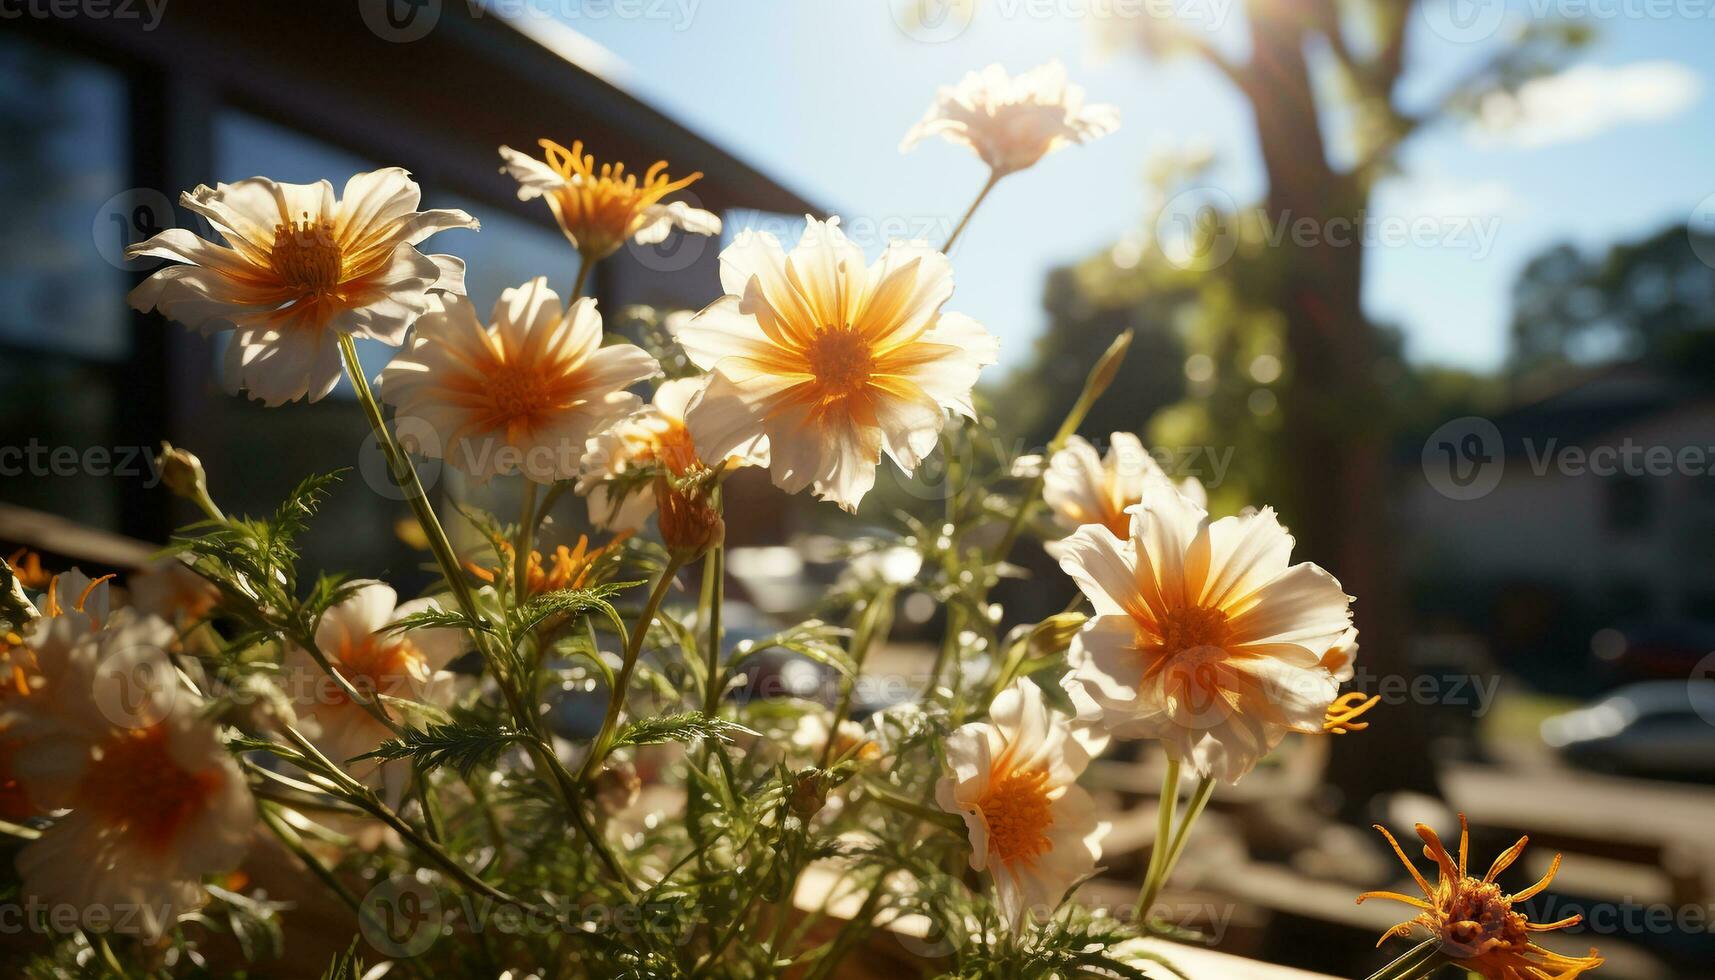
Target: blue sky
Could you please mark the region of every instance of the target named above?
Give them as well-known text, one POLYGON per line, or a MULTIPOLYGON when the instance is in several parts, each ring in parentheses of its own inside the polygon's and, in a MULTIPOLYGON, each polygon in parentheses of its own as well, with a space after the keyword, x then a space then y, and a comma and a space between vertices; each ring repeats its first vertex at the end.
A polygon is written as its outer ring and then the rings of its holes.
MULTIPOLYGON (((983 0, 966 28, 950 40, 929 44, 901 29, 894 16, 905 0, 794 0, 790 2, 681 1, 628 8, 645 15, 562 13, 560 18, 618 57, 617 81, 853 222, 886 220, 938 242, 983 182, 984 167, 962 148, 936 142, 901 156, 897 143, 943 84, 992 61, 1018 72, 1057 56, 1092 100, 1117 104, 1123 120, 1120 132, 1087 146, 1066 149, 1000 184, 953 255, 958 286, 949 308, 977 317, 1002 339, 1004 365, 1020 364, 1046 321, 1039 299, 1047 270, 1148 230, 1155 214, 1140 173, 1152 152, 1204 145, 1217 155, 1213 181, 1240 203, 1254 200, 1264 186, 1247 108, 1218 75, 1190 58, 1154 63, 1128 50, 1105 54, 1087 15, 1092 0, 983 0)), ((1578 72, 1533 90, 1525 122, 1487 130, 1447 123, 1418 134, 1404 152, 1406 175, 1384 184, 1371 204, 1382 231, 1420 222, 1422 242, 1372 247, 1365 300, 1372 317, 1404 326, 1413 359, 1486 369, 1504 356, 1511 283, 1526 260, 1547 246, 1567 239, 1593 248, 1683 222, 1715 189, 1715 18, 1699 3, 1681 0, 1686 16, 1650 19, 1634 13, 1657 9, 1626 0, 1509 0, 1504 19, 1491 37, 1459 43, 1434 30, 1447 12, 1433 7, 1414 13, 1410 33, 1407 99, 1428 99, 1523 20, 1556 4, 1600 12, 1598 41, 1580 56, 1578 72)), ((1225 0, 1170 0, 1213 21, 1225 0)), ((1216 44, 1235 51, 1237 8, 1214 34, 1216 44)), ((1500 0, 1454 0, 1496 15, 1500 0)), ((532 0, 534 11, 575 9, 532 0)))

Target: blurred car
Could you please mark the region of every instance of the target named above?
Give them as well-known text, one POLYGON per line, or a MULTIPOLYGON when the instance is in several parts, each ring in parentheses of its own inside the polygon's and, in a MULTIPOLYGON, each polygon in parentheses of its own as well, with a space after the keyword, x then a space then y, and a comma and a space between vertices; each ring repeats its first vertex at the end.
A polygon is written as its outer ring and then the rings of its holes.
POLYGON ((1571 764, 1596 771, 1648 777, 1705 781, 1715 780, 1715 680, 1650 681, 1625 686, 1579 709, 1545 719, 1540 726, 1543 740, 1571 764))
POLYGON ((1611 682, 1680 679, 1691 675, 1715 650, 1715 624, 1684 619, 1622 625, 1599 630, 1590 638, 1591 653, 1604 669, 1611 682))

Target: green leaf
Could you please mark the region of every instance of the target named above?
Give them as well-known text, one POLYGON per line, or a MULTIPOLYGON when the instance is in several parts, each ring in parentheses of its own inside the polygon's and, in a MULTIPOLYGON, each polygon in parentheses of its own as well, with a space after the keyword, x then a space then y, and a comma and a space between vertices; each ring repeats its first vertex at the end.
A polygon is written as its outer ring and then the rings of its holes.
POLYGON ((759 640, 740 643, 727 663, 724 676, 729 678, 735 674, 739 665, 757 654, 770 649, 784 649, 832 667, 846 677, 855 677, 855 670, 842 641, 851 634, 850 630, 813 619, 759 640))
POLYGON ((323 973, 321 980, 361 980, 365 972, 364 964, 357 952, 358 937, 354 937, 345 951, 335 956, 323 973))
POLYGON ((493 632, 493 626, 485 621, 468 617, 459 609, 427 609, 400 618, 380 628, 377 632, 391 632, 430 628, 448 628, 470 631, 493 632))
POLYGON ((625 590, 644 584, 634 580, 633 582, 609 583, 589 588, 558 590, 537 595, 510 614, 509 625, 511 634, 516 637, 523 636, 546 619, 557 614, 574 614, 598 610, 608 617, 617 620, 619 616, 609 600, 625 590))
POLYGON ((451 765, 463 776, 469 776, 476 766, 490 764, 506 749, 530 737, 527 733, 504 726, 493 726, 464 721, 455 721, 446 723, 432 723, 421 729, 408 729, 401 737, 385 741, 373 751, 354 757, 353 761, 370 758, 386 760, 411 759, 427 770, 451 765))
POLYGON ((690 741, 697 738, 707 738, 730 743, 736 735, 758 736, 759 733, 736 723, 708 716, 695 710, 656 718, 638 720, 622 728, 613 741, 614 747, 690 741))

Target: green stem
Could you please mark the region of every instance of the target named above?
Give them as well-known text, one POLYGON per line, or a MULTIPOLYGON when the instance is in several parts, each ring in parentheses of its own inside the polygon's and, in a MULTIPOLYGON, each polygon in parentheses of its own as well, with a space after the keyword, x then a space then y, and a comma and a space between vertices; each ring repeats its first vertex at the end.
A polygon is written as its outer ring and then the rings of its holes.
POLYGON ((426 837, 379 799, 371 789, 355 779, 325 756, 304 736, 292 726, 286 725, 281 728, 286 737, 304 756, 305 760, 325 770, 318 774, 328 779, 346 795, 347 800, 394 829, 400 836, 467 888, 478 893, 505 903, 523 906, 518 900, 475 876, 435 842, 426 837))
POLYGON ((479 621, 479 614, 469 584, 463 575, 454 550, 430 503, 416 471, 386 425, 379 405, 364 375, 352 337, 342 331, 339 341, 346 373, 354 388, 367 419, 388 463, 391 476, 402 492, 424 532, 443 575, 464 613, 474 621, 479 621))
MULTIPOLYGON (((482 619, 472 591, 459 566, 456 554, 429 501, 416 471, 386 425, 379 405, 363 373, 352 338, 343 332, 339 338, 344 366, 368 421, 388 462, 391 475, 404 494, 428 540, 433 554, 462 612, 475 623, 482 619)), ((474 638, 506 698, 518 724, 529 731, 535 731, 538 721, 515 697, 510 680, 501 669, 501 660, 483 633, 477 632, 474 638)), ((563 800, 574 823, 587 837, 612 871, 617 871, 617 864, 578 806, 575 794, 563 800)), ((547 767, 549 778, 562 785, 569 776, 550 750, 535 754, 539 764, 547 767)), ((614 875, 623 887, 629 888, 628 879, 620 872, 614 875)))
POLYGON ((514 542, 513 593, 515 605, 522 606, 528 597, 528 569, 537 515, 537 483, 524 476, 519 524, 514 542))
POLYGON ((1448 958, 1439 947, 1439 941, 1432 936, 1418 944, 1370 976, 1367 980, 1421 980, 1432 975, 1441 966, 1448 962, 1448 958))
POLYGON ((1138 923, 1146 922, 1149 910, 1158 896, 1163 883, 1167 853, 1171 846, 1174 816, 1177 805, 1178 787, 1181 765, 1177 759, 1169 759, 1163 780, 1158 806, 1157 833, 1151 849, 1150 859, 1135 911, 1135 917, 1138 923))
POLYGON ((990 559, 994 564, 1004 561, 1015 544, 1041 495, 1045 482, 1047 467, 1052 458, 1078 429, 1096 402, 1114 380, 1131 343, 1132 333, 1128 328, 1117 337, 1090 371, 1078 398, 1063 420, 1047 447, 1042 460, 1042 470, 1032 482, 1020 501, 1006 532, 990 559))
POLYGON ((1214 778, 1203 775, 1195 788, 1186 809, 1183 819, 1179 821, 1171 844, 1167 852, 1166 861, 1161 874, 1161 882, 1165 885, 1187 843, 1190 830, 1206 807, 1214 789, 1214 778))
POLYGON ((722 620, 722 607, 724 603, 724 544, 717 544, 709 550, 704 559, 704 594, 706 598, 707 648, 707 669, 704 714, 712 718, 718 714, 724 685, 720 681, 720 659, 723 637, 722 620))
POLYGON ((580 252, 580 263, 568 301, 568 304, 582 296, 589 276, 594 265, 594 260, 588 255, 580 252))
POLYGON ((962 616, 959 604, 951 603, 946 606, 947 622, 940 647, 932 664, 925 687, 920 697, 921 701, 927 702, 934 694, 940 682, 940 677, 947 663, 956 661, 955 653, 962 628, 962 616))
POLYGON ((645 604, 637 623, 631 632, 624 654, 621 669, 609 693, 609 701, 603 724, 580 769, 577 780, 580 784, 593 776, 597 767, 606 754, 619 718, 627 688, 649 629, 683 561, 677 557, 670 557, 667 565, 645 604))
POLYGON ((976 211, 1000 179, 1001 175, 991 170, 989 177, 940 250, 943 254, 950 253, 954 245, 961 236, 976 211))
POLYGON ((897 587, 889 585, 879 590, 860 618, 851 646, 851 674, 842 678, 840 694, 829 724, 829 733, 820 758, 819 766, 826 769, 830 763, 840 724, 848 717, 854 693, 856 678, 861 672, 868 653, 878 636, 884 635, 891 627, 891 619, 897 587))
POLYGON ((865 792, 881 803, 902 813, 961 834, 965 833, 965 824, 959 816, 916 802, 898 794, 874 780, 865 779, 862 784, 865 792))

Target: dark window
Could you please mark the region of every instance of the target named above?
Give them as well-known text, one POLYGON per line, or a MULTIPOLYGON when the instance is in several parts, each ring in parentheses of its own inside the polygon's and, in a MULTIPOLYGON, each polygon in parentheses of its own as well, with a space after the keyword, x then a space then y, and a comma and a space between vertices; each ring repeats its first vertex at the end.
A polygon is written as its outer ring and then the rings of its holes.
POLYGON ((1653 522, 1656 504, 1655 489, 1651 481, 1645 477, 1625 475, 1613 477, 1606 482, 1604 490, 1604 511, 1606 524, 1609 529, 1619 531, 1636 531, 1646 529, 1653 522))

